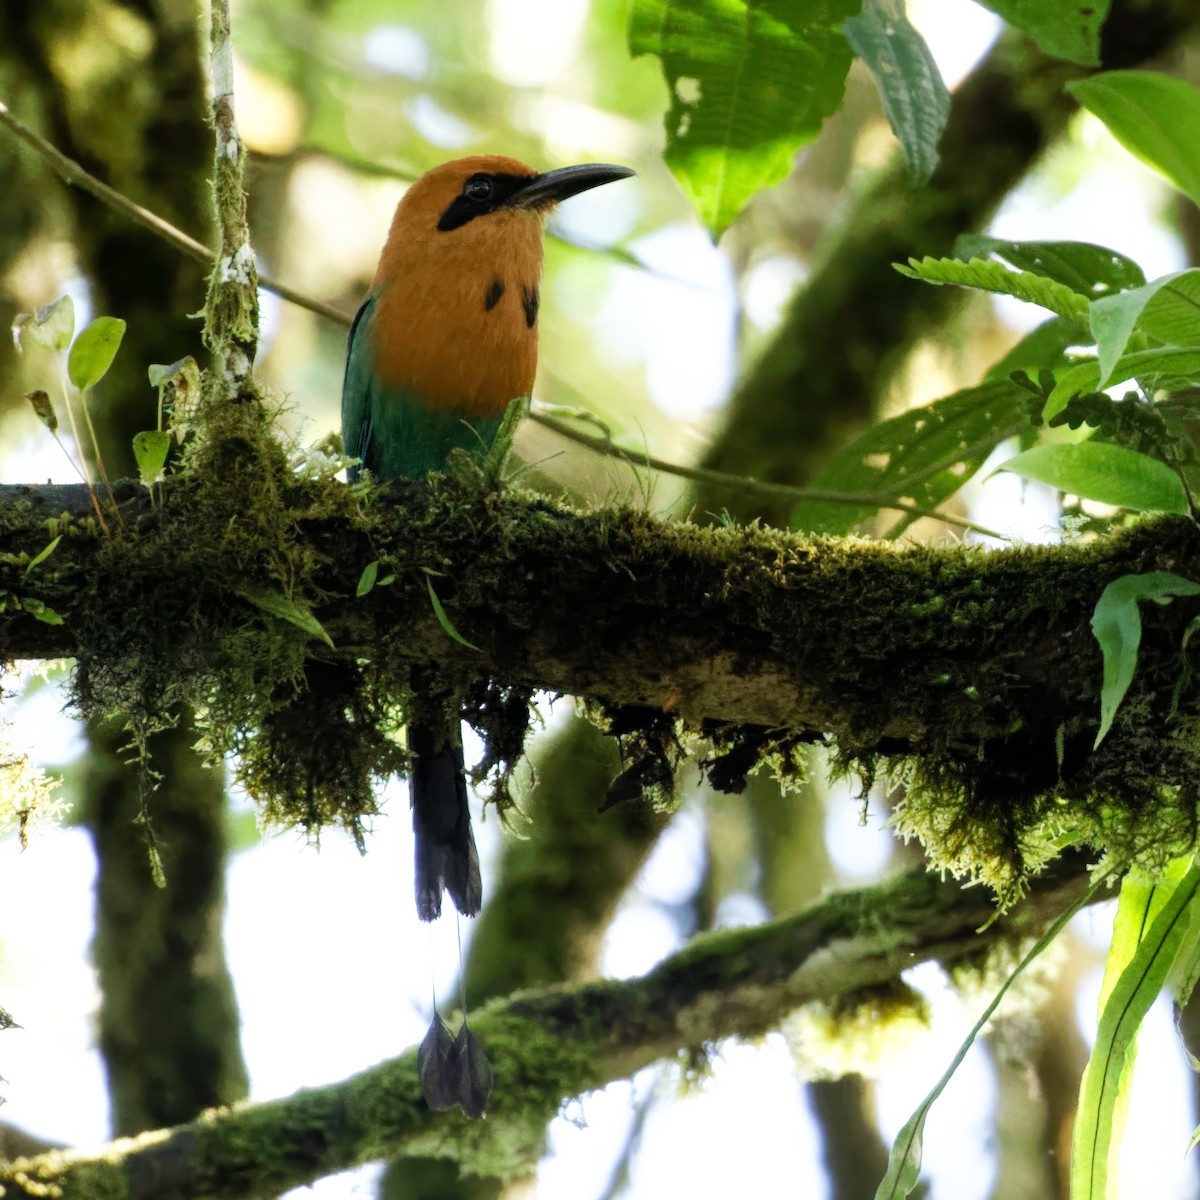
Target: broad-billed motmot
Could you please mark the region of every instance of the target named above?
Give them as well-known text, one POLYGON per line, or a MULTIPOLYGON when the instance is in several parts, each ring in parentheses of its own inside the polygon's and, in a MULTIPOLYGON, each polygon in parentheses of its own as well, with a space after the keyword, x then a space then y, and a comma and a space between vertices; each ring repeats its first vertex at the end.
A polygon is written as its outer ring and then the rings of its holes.
MULTIPOLYGON (((498 156, 475 156, 439 165, 413 184, 398 204, 372 286, 351 328, 342 397, 342 431, 345 452, 360 462, 347 472, 353 483, 366 468, 378 482, 420 477, 443 468, 453 449, 482 454, 492 448, 510 403, 529 394, 535 377, 543 230, 546 217, 556 203, 585 190, 632 175, 628 168, 591 163, 539 173, 516 159, 498 156)), ((415 888, 418 917, 428 922, 440 915, 444 889, 461 914, 475 916, 483 904, 480 869, 470 822, 457 696, 437 689, 432 670, 418 667, 411 676, 414 696, 409 719, 410 787, 415 839, 415 888)), ((425 1099, 436 1110, 460 1105, 468 1117, 482 1118, 492 1086, 492 1069, 465 1021, 453 1039, 434 1004, 434 1018, 418 1053, 418 1074, 425 1099)))
MULTIPOLYGON (((426 173, 407 190, 396 209, 371 289, 351 328, 342 399, 342 428, 345 453, 358 459, 377 481, 420 477, 443 468, 453 448, 482 453, 491 448, 510 402, 530 394, 537 361, 537 325, 545 218, 556 203, 581 192, 634 174, 626 167, 588 163, 540 173, 512 158, 485 154, 445 163, 426 173)), ((415 885, 418 916, 427 922, 440 915, 443 890, 448 890, 458 910, 469 917, 479 913, 482 897, 479 865, 470 823, 459 720, 436 719, 437 703, 422 713, 422 675, 413 682, 417 695, 407 741, 413 757, 410 784, 415 840, 415 885)), ((351 482, 359 478, 360 467, 350 467, 351 482)))

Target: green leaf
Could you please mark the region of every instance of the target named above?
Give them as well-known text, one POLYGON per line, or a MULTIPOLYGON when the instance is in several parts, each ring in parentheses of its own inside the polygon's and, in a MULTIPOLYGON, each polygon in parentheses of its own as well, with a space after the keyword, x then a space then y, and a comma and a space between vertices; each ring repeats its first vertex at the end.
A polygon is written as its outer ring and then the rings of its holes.
MULTIPOLYGON (((1102 1018, 1108 1000, 1155 918, 1189 868, 1192 859, 1186 856, 1173 860, 1158 879, 1148 878, 1136 869, 1130 872, 1123 881, 1101 988, 1098 1000, 1098 1016, 1102 1018)), ((1110 1145, 1118 1146, 1123 1135, 1130 1096, 1135 1059, 1132 1053, 1126 1058, 1117 1087, 1116 1103, 1112 1107, 1107 1135, 1110 1145)), ((1195 946, 1195 923, 1193 923, 1188 945, 1195 946)))
POLYGON ((126 322, 118 318, 102 316, 94 319, 79 335, 71 349, 68 359, 68 374, 72 383, 82 391, 95 385, 107 372, 120 346, 126 327, 126 322))
POLYGON ((1066 90, 1081 104, 1099 118, 1126 149, 1164 176, 1200 205, 1200 142, 1195 135, 1200 123, 1200 91, 1182 80, 1154 72, 1124 70, 1108 72, 1066 85, 1066 90))
MULTIPOLYGON (((812 489, 877 494, 895 499, 906 498, 931 511, 959 488, 978 471, 996 444, 1030 426, 1026 392, 1005 378, 959 392, 870 427, 861 437, 833 456, 812 480, 812 489)), ((812 532, 844 534, 874 514, 884 503, 859 506, 816 499, 802 501, 792 512, 791 527, 812 532)), ((890 533, 894 537, 913 520, 908 515, 890 533)))
POLYGON ((917 1108, 897 1136, 890 1152, 887 1170, 875 1193, 875 1200, 901 1200, 912 1192, 919 1180, 923 1147, 924 1125, 930 1110, 969 1051, 975 1040, 999 1006, 1008 990, 1028 965, 1046 949, 1075 914, 1088 904, 1106 882, 1106 877, 1097 877, 1083 896, 1058 917, 1045 931, 1004 982, 984 1010, 938 1082, 917 1108))
POLYGON ((628 40, 632 55, 653 54, 660 59, 672 99, 665 119, 667 141, 664 158, 715 240, 758 190, 778 184, 789 172, 796 152, 816 135, 822 123, 840 105, 852 53, 839 25, 859 9, 861 0, 633 0, 628 40))
POLYGON ((379 560, 373 560, 363 569, 356 587, 356 597, 361 598, 369 593, 374 587, 376 583, 380 564, 379 560))
POLYGON ((1091 306, 1090 326, 1096 340, 1100 370, 1099 388, 1105 387, 1120 357, 1124 353, 1135 329, 1160 341, 1181 347, 1200 347, 1200 268, 1164 276, 1136 289, 1096 299, 1091 306))
MULTIPOLYGON (((1155 381, 1166 379, 1176 383, 1200 380, 1200 347, 1164 347, 1130 352, 1118 359, 1108 377, 1107 387, 1111 387, 1136 378, 1146 391, 1154 391, 1155 381)), ((1098 359, 1088 359, 1060 374, 1041 415, 1046 422, 1063 409, 1073 396, 1099 390, 1101 370, 1098 359)))
POLYGON ((896 270, 909 277, 938 285, 954 284, 1012 296, 1018 299, 1039 305, 1059 315, 1086 326, 1088 318, 1088 301, 1072 289, 1047 277, 1028 271, 1013 271, 999 263, 976 258, 964 263, 960 259, 926 257, 920 260, 910 259, 908 265, 894 264, 896 270))
POLYGON ((58 419, 51 399, 46 391, 38 389, 25 394, 39 420, 47 427, 50 432, 55 433, 58 427, 58 419))
POLYGON ((148 861, 152 879, 156 888, 165 889, 167 885, 167 880, 161 854, 156 844, 150 842, 147 847, 148 861))
POLYGON ((1098 1017, 1102 1013, 1121 975, 1125 970, 1154 919, 1187 871, 1191 863, 1190 856, 1174 859, 1159 878, 1148 877, 1138 869, 1131 870, 1122 882, 1102 984, 1098 998, 1098 1017))
POLYGON ((950 97, 927 44, 906 18, 904 0, 864 0, 861 14, 842 23, 843 31, 852 48, 873 74, 888 121, 902 145, 913 182, 925 183, 936 168, 939 160, 938 145, 948 117, 950 97))
POLYGON ((1127 1103, 1132 1063, 1136 1050, 1135 1040, 1145 1016, 1163 988, 1200 907, 1200 864, 1194 861, 1163 902, 1109 994, 1097 1030, 1095 1043, 1082 1081, 1073 1131, 1070 1200, 1103 1200, 1110 1195, 1109 1168, 1117 1146, 1121 1111, 1127 1103))
POLYGON ((1200 269, 1193 268, 1158 280, 1148 286, 1153 290, 1135 325, 1136 329, 1165 343, 1180 347, 1200 347, 1200 269))
POLYGON ((429 596, 436 617, 442 628, 452 640, 467 648, 481 653, 480 648, 463 637, 454 626, 439 599, 433 586, 432 580, 427 574, 426 578, 429 596))
POLYGON ((1091 299, 1114 292, 1138 287, 1145 283, 1144 273, 1138 264, 1122 254, 1094 244, 1079 242, 1015 242, 974 234, 964 234, 956 238, 953 257, 966 260, 994 255, 1018 270, 1027 271, 1052 279, 1091 299))
POLYGON ((61 541, 61 534, 50 541, 25 567, 23 573, 23 578, 28 576, 37 566, 49 558, 61 541))
POLYGON ((1004 462, 997 469, 1014 473, 1086 499, 1135 510, 1186 513, 1190 511, 1183 485, 1178 476, 1162 461, 1119 445, 1091 440, 1080 443, 1058 443, 1036 446, 1004 462))
POLYGON ((23 349, 27 339, 54 351, 64 351, 70 343, 74 330, 75 318, 73 302, 70 296, 63 296, 48 305, 39 307, 34 314, 23 313, 18 315, 12 327, 18 345, 23 349))
POLYGON ((21 604, 25 611, 43 623, 58 626, 64 623, 61 615, 46 605, 41 600, 27 596, 21 598, 21 604))
POLYGON ((1054 316, 1048 319, 1027 334, 985 373, 985 381, 1006 379, 1015 371, 1024 371, 1036 377, 1041 370, 1057 368, 1063 364, 1066 350, 1088 340, 1087 330, 1067 318, 1054 316))
POLYGON ((1180 1019, 1183 1011, 1189 1003, 1196 985, 1200 978, 1200 921, 1193 921, 1181 945, 1167 980, 1167 985, 1171 992, 1176 1021, 1176 1028, 1180 1044, 1193 1070, 1200 1072, 1200 1062, 1186 1045, 1186 1040, 1180 1027, 1180 1019))
POLYGON ((293 625, 312 637, 323 642, 334 649, 334 643, 309 608, 293 598, 280 593, 238 588, 234 588, 235 593, 264 612, 270 615, 293 625))
POLYGON ((159 481, 162 477, 171 441, 171 433, 165 430, 154 430, 138 432, 132 440, 132 446, 139 472, 139 478, 144 485, 149 486, 159 481))
POLYGON ((1107 585, 1096 604, 1091 621, 1092 630, 1101 648, 1103 659, 1103 680, 1101 698, 1101 723, 1093 747, 1097 748, 1111 727, 1113 720, 1134 676, 1142 628, 1139 601, 1147 600, 1166 605, 1174 597, 1200 594, 1200 585, 1170 572, 1153 572, 1145 574, 1122 576, 1107 585))
POLYGON ((1027 33, 1048 56, 1087 66, 1099 66, 1099 34, 1109 8, 1110 0, 996 0, 980 0, 984 5, 995 12, 1011 25, 1027 33))

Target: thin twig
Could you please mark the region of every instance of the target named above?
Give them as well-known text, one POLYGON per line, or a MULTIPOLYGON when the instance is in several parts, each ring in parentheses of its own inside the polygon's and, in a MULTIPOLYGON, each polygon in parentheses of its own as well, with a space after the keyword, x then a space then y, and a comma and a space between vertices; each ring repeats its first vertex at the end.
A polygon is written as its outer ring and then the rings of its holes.
MULTIPOLYGON (((102 202, 163 239, 187 256, 211 266, 216 262, 217 255, 210 249, 153 212, 139 205, 86 171, 81 165, 65 155, 13 115, 7 106, 0 100, 0 123, 38 154, 64 182, 88 192, 102 202)), ((352 320, 352 315, 322 301, 311 298, 265 275, 260 275, 259 282, 262 287, 301 307, 334 321, 348 326, 352 320)))
POLYGON ((587 448, 633 465, 721 487, 762 495, 773 495, 801 501, 814 501, 895 510, 919 517, 930 517, 954 526, 1004 541, 1009 540, 1005 535, 973 521, 899 500, 889 493, 857 493, 807 488, 767 482, 705 468, 682 466, 646 453, 635 452, 614 445, 608 437, 588 434, 553 416, 534 408, 529 415, 532 420, 587 448))

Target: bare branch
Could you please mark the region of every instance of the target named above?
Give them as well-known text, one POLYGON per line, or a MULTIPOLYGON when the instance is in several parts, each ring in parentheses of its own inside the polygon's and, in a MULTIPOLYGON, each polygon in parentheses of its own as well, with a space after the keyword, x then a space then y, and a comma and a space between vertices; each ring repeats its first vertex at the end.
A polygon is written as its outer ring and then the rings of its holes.
MULTIPOLYGON (((77 162, 65 155, 17 118, 4 103, 0 100, 0 123, 39 155, 66 183, 81 188, 111 208, 160 237, 189 257, 214 266, 218 256, 206 246, 153 212, 134 202, 87 171, 77 162)), ((259 284, 290 302, 348 327, 352 317, 333 306, 308 296, 266 275, 259 275, 259 284)))

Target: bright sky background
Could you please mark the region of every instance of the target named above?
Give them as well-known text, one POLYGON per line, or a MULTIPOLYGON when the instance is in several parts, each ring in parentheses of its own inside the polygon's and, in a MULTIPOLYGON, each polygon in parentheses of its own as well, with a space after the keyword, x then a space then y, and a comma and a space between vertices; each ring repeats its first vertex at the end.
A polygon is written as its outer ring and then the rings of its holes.
MULTIPOLYGON (((268 838, 230 860, 226 940, 241 1011, 253 1098, 265 1099, 342 1077, 418 1042, 427 1024, 430 964, 445 989, 458 968, 454 923, 443 919, 430 932, 412 917, 410 827, 404 788, 391 787, 364 859, 338 832, 325 833, 319 853, 297 835, 268 838)), ((674 1070, 649 1071, 572 1104, 554 1124, 536 1192, 538 1200, 586 1200, 603 1192, 637 1104, 652 1106, 633 1165, 629 1196, 778 1194, 785 1179, 788 1194, 819 1200, 827 1194, 815 1134, 784 1038, 775 1034, 757 1045, 725 1044, 707 1083, 680 1098, 674 1070)), ((92 1026, 99 998, 89 958, 94 857, 84 832, 69 828, 37 838, 23 854, 12 837, 0 843, 0 910, 20 917, 5 924, 0 1000, 23 1026, 0 1040, 5 1121, 71 1145, 99 1143, 107 1136, 107 1102, 92 1026)), ((670 415, 693 419, 722 402, 733 376, 734 278, 728 263, 694 221, 664 227, 630 247, 661 275, 620 270, 592 327, 606 354, 644 366, 653 400, 670 415)), ((1013 238, 1073 237, 1108 244, 1142 262, 1149 277, 1180 266, 1179 251, 1152 216, 1162 197, 1157 181, 1084 117, 1078 139, 1107 158, 1080 186, 1051 196, 1041 184, 1020 189, 998 215, 992 231, 1013 238)), ((1182 1158, 1193 1121, 1189 1086, 1164 1006, 1145 1027, 1131 1123, 1123 1196, 1171 1200, 1196 1195, 1196 1171, 1182 1158)), ((586 0, 493 0, 488 65, 504 81, 546 88, 537 114, 549 131, 560 121, 578 138, 579 105, 565 99, 557 109, 553 88, 575 68, 587 11, 586 0)), ((702 856, 703 810, 694 802, 682 811, 651 859, 608 935, 603 968, 617 977, 642 972, 678 946, 678 933, 664 910, 690 893, 702 856)), ((987 1054, 971 1053, 929 1119, 925 1161, 937 1200, 983 1200, 993 1183, 990 1118, 997 1088, 987 1054)), ((884 1133, 892 1137, 952 1056, 973 1018, 934 967, 910 973, 934 1006, 936 1035, 918 1041, 886 1071, 877 1095, 884 1133)), ((909 6, 951 86, 969 70, 994 35, 995 17, 964 0, 915 0, 909 6)), ((57 689, 42 689, 17 710, 16 738, 44 762, 68 762, 83 746, 57 689)), ((604 245, 624 238, 637 221, 639 192, 634 186, 582 196, 561 210, 560 227, 575 238, 604 245)), ((890 835, 857 825, 858 807, 847 794, 830 805, 830 847, 847 882, 874 877, 890 857, 890 835)), ((979 519, 1043 539, 1052 517, 1043 493, 1000 475, 975 489, 979 519)), ((74 478, 56 446, 30 421, 0 458, 0 477, 7 481, 74 478)), ((366 41, 371 62, 418 79, 427 68, 428 51, 413 31, 391 26, 366 41)), ((796 278, 794 263, 776 262, 747 288, 749 316, 764 325, 774 319, 796 278)), ((329 1200, 369 1195, 373 1167, 294 1193, 329 1200)), ((1075 934, 1103 952, 1112 906, 1081 916, 1075 934)), ((486 881, 499 839, 495 819, 476 824, 486 881)), ((429 106, 408 114, 454 142, 453 121, 429 106)), ((1099 975, 1083 989, 1080 1026, 1090 1032, 1099 975)), ((757 901, 727 904, 729 922, 757 918, 757 901)), ((552 303, 570 306, 569 271, 552 303)), ((1015 306, 1004 314, 1019 328, 1028 315, 1015 306)))

